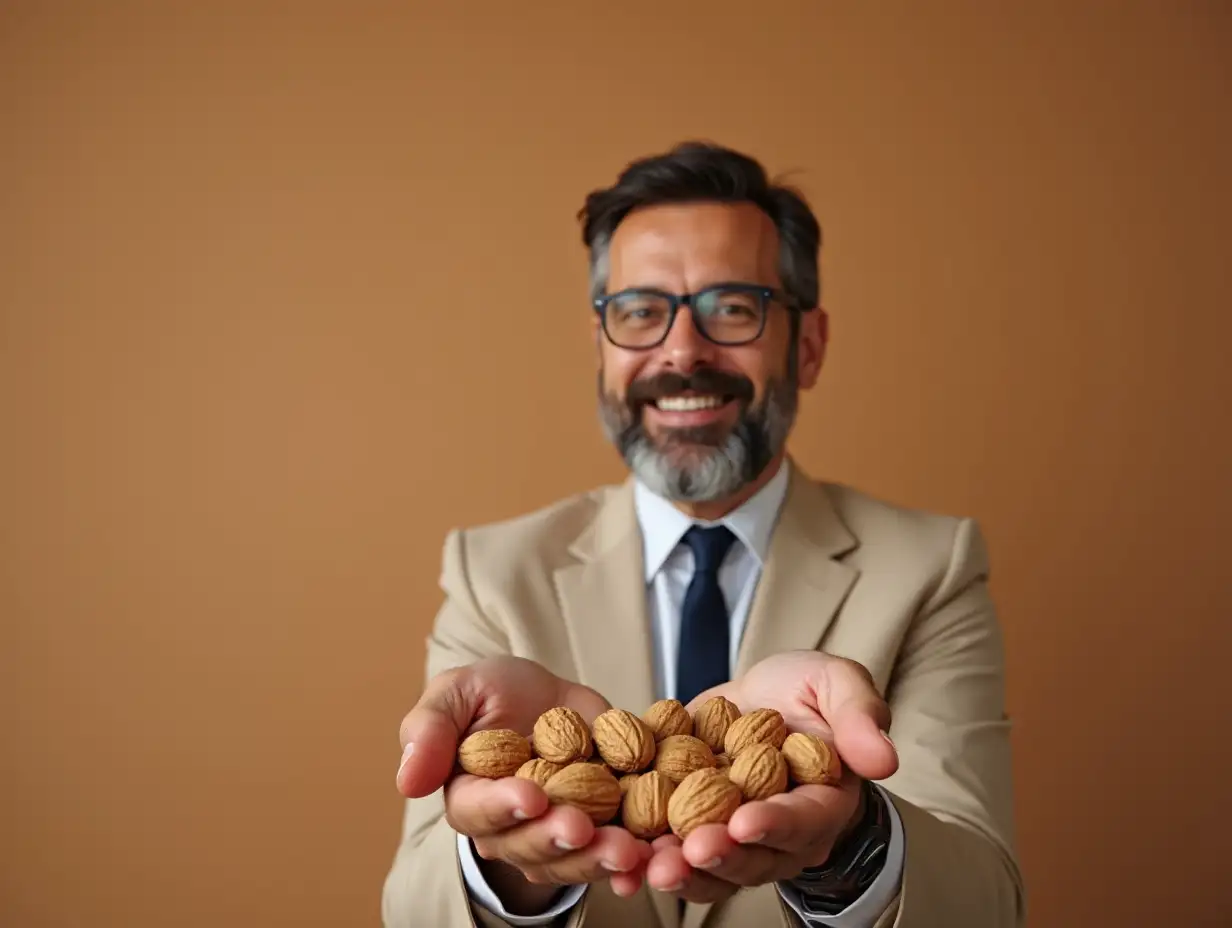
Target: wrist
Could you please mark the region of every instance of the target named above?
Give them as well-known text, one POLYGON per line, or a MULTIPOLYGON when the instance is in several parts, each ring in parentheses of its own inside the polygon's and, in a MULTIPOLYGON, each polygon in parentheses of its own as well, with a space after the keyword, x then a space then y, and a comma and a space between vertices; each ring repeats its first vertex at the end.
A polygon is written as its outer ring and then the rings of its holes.
POLYGON ((476 857, 482 877, 508 913, 517 916, 532 916, 540 914, 554 903, 564 888, 558 885, 530 883, 518 868, 499 860, 487 860, 476 857))
POLYGON ((864 894, 884 868, 890 843, 891 832, 890 815, 887 801, 868 781, 861 783, 861 801, 857 816, 852 819, 836 841, 824 864, 807 868, 790 881, 801 894, 809 912, 815 915, 837 915, 864 894))

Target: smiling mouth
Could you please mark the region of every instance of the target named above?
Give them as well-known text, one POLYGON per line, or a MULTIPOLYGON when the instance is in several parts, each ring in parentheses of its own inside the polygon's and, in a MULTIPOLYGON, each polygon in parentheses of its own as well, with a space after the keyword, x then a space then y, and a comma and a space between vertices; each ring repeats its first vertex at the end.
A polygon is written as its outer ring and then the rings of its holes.
POLYGON ((732 401, 735 397, 728 395, 679 395, 659 397, 651 402, 657 409, 668 412, 688 412, 719 408, 732 401))

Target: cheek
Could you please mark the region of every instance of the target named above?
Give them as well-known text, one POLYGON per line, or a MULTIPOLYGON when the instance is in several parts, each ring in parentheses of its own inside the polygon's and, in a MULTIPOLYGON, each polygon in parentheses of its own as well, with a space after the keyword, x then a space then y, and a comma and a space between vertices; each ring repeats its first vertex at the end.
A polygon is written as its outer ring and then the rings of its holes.
POLYGON ((627 390, 629 384, 637 377, 639 369, 645 365, 641 358, 630 358, 618 352, 604 352, 600 359, 601 367, 601 383, 604 391, 613 395, 623 396, 627 390))

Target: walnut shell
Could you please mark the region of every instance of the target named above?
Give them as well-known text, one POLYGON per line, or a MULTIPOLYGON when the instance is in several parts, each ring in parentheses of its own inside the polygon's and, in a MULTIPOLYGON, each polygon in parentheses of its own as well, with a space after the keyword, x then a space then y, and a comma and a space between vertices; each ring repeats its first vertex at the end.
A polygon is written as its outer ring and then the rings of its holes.
POLYGON ((653 732, 648 725, 631 712, 614 708, 604 712, 595 719, 592 731, 594 743, 600 756, 613 770, 627 773, 645 770, 654 761, 656 744, 653 732))
POLYGON ((672 735, 684 735, 693 734, 693 719, 680 701, 673 699, 665 699, 654 702, 643 715, 642 718, 654 733, 656 742, 672 735))
POLYGON ((568 764, 589 758, 593 751, 593 744, 589 727, 577 711, 568 707, 555 707, 542 714, 537 720, 533 728, 532 739, 535 754, 544 759, 561 764, 568 764))
POLYGON ((776 709, 757 709, 735 720, 728 729, 724 739, 724 750, 734 761, 740 751, 754 743, 767 743, 777 749, 782 747, 787 734, 784 718, 776 709))
POLYGON ((788 764, 780 751, 766 743, 755 743, 744 749, 732 763, 727 773, 728 777, 741 791, 745 800, 752 801, 761 800, 786 791, 788 783, 788 764))
POLYGON ((666 738, 659 742, 654 764, 654 769, 675 783, 679 783, 694 771, 705 768, 714 768, 716 764, 714 754, 706 744, 697 737, 688 735, 674 735, 666 738))
POLYGON ((516 731, 505 729, 491 729, 474 732, 464 739, 458 749, 457 756, 460 766, 466 773, 487 778, 499 778, 513 775, 531 756, 531 746, 527 739, 516 731))
POLYGON ((618 778, 618 782, 621 788, 622 795, 626 795, 631 787, 642 774, 638 773, 629 773, 618 778))
POLYGON ((528 779, 543 787, 551 776, 563 769, 563 765, 540 758, 533 758, 526 762, 516 771, 515 776, 528 779))
POLYGON ((592 757, 575 763, 593 764, 616 776, 618 774, 600 757, 592 757))
POLYGON ((732 765, 732 759, 725 753, 719 753, 715 755, 716 765, 716 769, 726 772, 732 765))
POLYGON ((791 777, 796 783, 834 785, 841 779, 842 769, 838 754, 826 742, 816 735, 799 732, 795 732, 787 736, 782 746, 782 752, 791 777))
POLYGON ((697 709, 693 718, 693 733, 707 744, 715 752, 723 751, 727 732, 731 724, 739 718, 741 714, 739 709, 734 703, 722 696, 717 696, 708 700, 697 709))
POLYGON ((550 778, 543 788, 552 804, 561 804, 576 807, 589 816, 596 825, 605 825, 614 818, 621 805, 622 793, 617 779, 600 764, 576 763, 565 767, 550 778))
POLYGON ((668 803, 676 787, 675 783, 656 771, 651 771, 637 777, 625 795, 622 805, 622 824, 634 837, 646 840, 652 840, 668 832, 668 803))
POLYGON ((694 829, 704 824, 726 824, 742 802, 741 790, 721 772, 713 768, 703 768, 692 772, 679 783, 668 801, 668 820, 671 831, 683 840, 694 829))

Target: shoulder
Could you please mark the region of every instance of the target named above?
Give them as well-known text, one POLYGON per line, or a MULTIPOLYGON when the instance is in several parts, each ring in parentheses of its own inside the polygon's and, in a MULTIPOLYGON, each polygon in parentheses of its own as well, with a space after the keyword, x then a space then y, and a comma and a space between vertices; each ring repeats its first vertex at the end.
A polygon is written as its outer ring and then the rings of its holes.
POLYGON ((841 482, 813 480, 813 486, 828 500, 834 515, 852 536, 853 547, 849 557, 866 570, 906 573, 918 577, 921 582, 935 589, 987 578, 989 571, 988 551, 983 531, 977 519, 969 514, 943 512, 890 500, 841 482))
POLYGON ((482 563, 487 570, 505 563, 511 568, 522 568, 534 562, 549 567, 568 560, 570 547, 594 522, 601 510, 622 491, 620 485, 605 485, 564 497, 551 503, 512 517, 456 527, 448 532, 445 543, 447 561, 452 555, 466 558, 471 563, 482 563))

